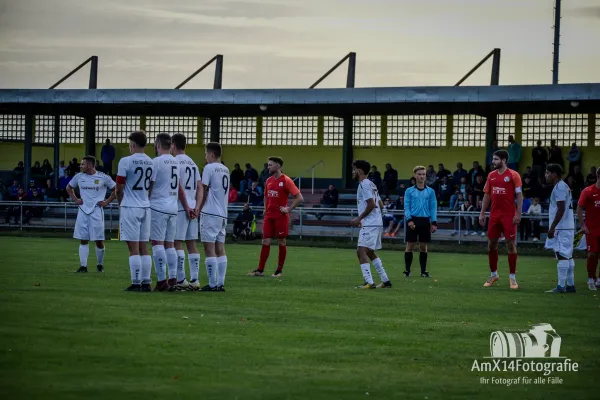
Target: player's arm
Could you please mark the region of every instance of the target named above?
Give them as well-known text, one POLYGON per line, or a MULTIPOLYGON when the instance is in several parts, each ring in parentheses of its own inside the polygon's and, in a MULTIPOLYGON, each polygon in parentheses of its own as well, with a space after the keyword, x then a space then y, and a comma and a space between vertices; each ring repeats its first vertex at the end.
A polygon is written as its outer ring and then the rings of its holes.
POLYGON ((563 201, 557 201, 557 209, 555 217, 549 228, 547 233, 549 238, 553 238, 554 236, 556 227, 561 220, 565 212, 566 208, 566 201, 562 200, 563 201))
POLYGON ((196 194, 196 206, 194 210, 193 210, 196 217, 198 217, 200 213, 201 207, 205 197, 205 189, 201 179, 196 182, 197 187, 196 194))
POLYGON ((380 209, 381 210, 383 211, 385 207, 384 208, 384 204, 383 202, 379 197, 378 201, 378 205, 380 209))
POLYGON ((79 198, 76 195, 73 188, 72 183, 76 188, 77 184, 77 178, 75 177, 66 185, 66 190, 70 198, 78 205, 82 205, 83 201, 79 198))
POLYGON ((490 202, 490 190, 491 192, 490 183, 490 176, 488 175, 483 191, 484 191, 484 195, 482 201, 482 207, 479 218, 479 222, 482 227, 485 225, 485 214, 489 206, 490 202))
POLYGON ((191 210, 187 201, 186 193, 181 184, 179 184, 178 191, 178 197, 185 211, 189 214, 191 210))
POLYGON ((153 173, 152 171, 150 186, 148 192, 148 197, 151 198, 153 191, 153 186, 156 180, 158 172, 159 166, 158 156, 157 158, 152 159, 153 163, 153 173))
POLYGON ((515 211, 515 215, 513 221, 515 224, 519 224, 521 220, 522 211, 523 203, 522 182, 520 176, 517 172, 513 172, 513 180, 515 188, 515 191, 517 199, 517 207, 515 211))
POLYGON ((412 192, 412 188, 410 188, 405 192, 404 211, 404 218, 408 227, 411 229, 415 229, 415 225, 412 219, 412 215, 410 209, 411 211, 412 203, 411 197, 412 192))
POLYGON ((200 210, 204 207, 204 205, 206 202, 208 191, 210 190, 208 185, 202 184, 199 187, 199 192, 201 192, 201 201, 198 203, 196 203, 201 205, 198 207, 197 208, 199 214, 200 210))
POLYGON ((434 233, 437 229, 437 199, 433 190, 434 189, 428 188, 429 191, 430 189, 429 204, 429 210, 431 226, 431 232, 434 233))
POLYGON ((589 230, 586 224, 584 217, 583 211, 584 211, 587 198, 588 192, 587 190, 582 191, 582 192, 578 201, 577 210, 577 216, 579 221, 581 225, 581 229, 584 233, 589 234, 589 230))
POLYGON ((363 189, 362 182, 357 189, 363 191, 363 198, 365 198, 367 203, 365 210, 358 217, 351 220, 350 224, 353 226, 359 226, 362 220, 368 216, 373 210, 376 206, 375 199, 371 190, 367 188, 368 189, 363 189))
POLYGON ((124 190, 126 182, 127 168, 127 162, 124 158, 119 161, 118 170, 116 180, 116 197, 118 202, 119 208, 123 198, 124 194, 124 190))
POLYGON ((103 201, 99 202, 98 205, 103 208, 105 207, 113 201, 116 197, 116 183, 109 178, 109 184, 106 186, 111 189, 111 193, 108 198, 103 201))
POLYGON ((290 213, 301 204, 304 200, 302 195, 297 187, 294 183, 290 178, 286 177, 286 188, 289 193, 293 196, 293 200, 291 206, 287 207, 282 207, 281 210, 282 213, 286 214, 290 213))

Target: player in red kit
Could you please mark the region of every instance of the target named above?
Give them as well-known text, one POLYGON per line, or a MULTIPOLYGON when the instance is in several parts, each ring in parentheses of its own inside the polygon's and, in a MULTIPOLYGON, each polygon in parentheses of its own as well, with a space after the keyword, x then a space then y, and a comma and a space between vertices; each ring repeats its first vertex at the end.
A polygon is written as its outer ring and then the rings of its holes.
POLYGON ((264 276, 264 270, 270 251, 271 242, 272 238, 277 237, 279 248, 278 266, 272 277, 281 277, 287 252, 286 241, 289 229, 289 215, 303 200, 302 194, 290 178, 281 172, 283 161, 280 157, 270 157, 268 160, 268 170, 271 175, 267 180, 265 184, 265 212, 263 224, 263 235, 262 246, 258 268, 247 275, 252 276, 264 276), (293 195, 293 203, 288 208, 288 196, 293 195))
MULTIPOLYGON (((600 279, 596 280, 596 271, 598 263, 598 258, 600 251, 600 179, 596 183, 585 188, 582 192, 578 201, 577 214, 579 219, 582 223, 581 229, 585 234, 588 255, 587 260, 588 282, 588 288, 591 290, 597 290, 600 286, 600 279), (585 220, 583 216, 583 210, 585 210, 585 220)), ((600 168, 597 171, 597 177, 600 178, 600 168)))
POLYGON ((508 153, 504 150, 499 150, 493 153, 492 163, 495 170, 489 173, 484 189, 484 194, 482 208, 479 218, 482 227, 485 222, 485 213, 491 201, 490 218, 488 222, 488 256, 491 275, 483 286, 490 287, 499 279, 497 272, 498 256, 498 241, 503 233, 507 243, 510 284, 510 289, 518 289, 516 278, 517 255, 516 240, 517 225, 520 223, 523 200, 521 178, 517 172, 507 167, 508 153), (515 196, 518 202, 515 207, 515 196))

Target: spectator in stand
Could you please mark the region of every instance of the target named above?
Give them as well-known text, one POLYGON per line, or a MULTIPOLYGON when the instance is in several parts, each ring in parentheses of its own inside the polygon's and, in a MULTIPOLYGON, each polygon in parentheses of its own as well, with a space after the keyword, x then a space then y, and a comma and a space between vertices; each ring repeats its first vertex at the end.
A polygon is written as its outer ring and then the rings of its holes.
MULTIPOLYGON (((479 218, 475 218, 474 228, 475 234, 480 233, 481 238, 486 236, 487 228, 486 229, 488 219, 487 217, 485 223, 483 227, 479 222, 479 218)), ((482 199, 476 203, 475 211, 479 213, 481 212, 482 206, 482 199)))
POLYGON ((268 167, 268 163, 264 163, 264 167, 260 174, 259 179, 259 186, 262 186, 260 187, 265 188, 265 184, 267 179, 270 177, 270 173, 268 167))
POLYGON ((233 239, 237 240, 239 236, 244 236, 248 239, 250 238, 252 221, 253 222, 255 217, 248 203, 245 203, 243 210, 239 213, 234 222, 233 229, 233 239))
POLYGON ((481 199, 482 201, 484 194, 484 190, 485 184, 483 175, 477 175, 475 185, 474 183, 473 190, 473 204, 478 204, 481 199))
POLYGON ((333 184, 329 185, 329 189, 325 191, 321 200, 321 204, 325 206, 327 208, 337 208, 339 199, 339 194, 337 190, 333 184))
POLYGON ((448 182, 448 178, 444 177, 440 183, 438 192, 439 194, 439 203, 440 205, 444 205, 448 204, 451 198, 451 194, 453 193, 453 189, 452 185, 448 182))
MULTIPOLYGON (((520 236, 521 240, 527 241, 531 235, 531 221, 527 218, 523 218, 519 226, 520 236)), ((527 213, 531 205, 531 199, 523 197, 523 204, 521 214, 527 214, 527 213)))
POLYGON ((525 176, 533 177, 533 171, 531 166, 527 166, 525 171, 524 171, 522 175, 522 179, 524 179, 525 176))
POLYGON ((241 187, 240 191, 242 192, 246 192, 253 183, 253 182, 257 182, 258 185, 258 183, 259 175, 256 169, 253 168, 250 163, 245 164, 246 170, 244 176, 244 178, 241 183, 241 187))
POLYGON ((15 200, 18 194, 18 191, 21 186, 19 183, 19 182, 16 178, 13 182, 12 186, 9 189, 9 193, 8 193, 10 201, 11 200, 15 200))
POLYGON ((0 179, 0 201, 4 200, 8 195, 8 191, 4 183, 0 179))
POLYGON ((457 189, 454 195, 453 194, 450 200, 450 210, 456 210, 460 205, 464 204, 465 200, 465 196, 457 189))
POLYGON ((562 154, 562 149, 558 146, 556 145, 556 141, 553 139, 551 142, 550 148, 548 150, 549 156, 548 163, 557 164, 564 168, 564 162, 562 154))
POLYGON ((528 207, 527 214, 532 218, 525 219, 525 222, 530 224, 532 228, 533 232, 533 241, 535 242, 539 241, 540 237, 540 223, 542 211, 542 207, 541 206, 539 197, 534 197, 532 204, 528 207))
MULTIPOLYGON (((38 204, 32 206, 27 210, 26 214, 28 223, 31 217, 41 218, 44 208, 45 207, 38 204)), ((31 202, 35 202, 37 203, 44 202, 44 198, 40 190, 37 189, 37 188, 32 191, 31 202)))
POLYGON ((53 171, 53 169, 48 159, 44 159, 44 160, 41 167, 41 174, 46 178, 52 175, 53 171))
POLYGON ((254 181, 251 183, 251 187, 246 190, 247 200, 248 198, 248 203, 253 206, 259 206, 263 204, 263 195, 261 191, 261 189, 258 185, 258 181, 254 181))
POLYGON ((17 167, 13 169, 13 179, 20 180, 21 180, 25 172, 24 165, 23 161, 19 161, 17 167))
POLYGON ((68 176, 72 178, 75 175, 80 171, 80 164, 77 160, 77 158, 73 158, 69 164, 68 169, 68 176))
POLYGON ((582 189, 575 181, 573 176, 569 175, 565 180, 569 188, 570 188, 573 200, 578 200, 580 196, 582 189))
POLYGON ((530 199, 537 196, 538 195, 536 186, 535 181, 533 181, 531 177, 527 175, 525 175, 523 179, 523 184, 522 189, 523 197, 526 198, 530 199))
POLYGON ((44 176, 42 172, 42 169, 39 161, 35 161, 35 162, 32 168, 31 169, 31 176, 35 179, 39 179, 44 176))
POLYGON ((540 176, 544 176, 544 172, 547 164, 548 158, 548 153, 544 147, 543 149, 541 140, 537 140, 537 146, 532 149, 532 171, 533 173, 532 180, 537 181, 540 176))
POLYGON ((401 182, 398 187, 397 190, 398 195, 403 197, 405 195, 406 189, 406 185, 402 182, 401 182))
POLYGON ((244 173, 241 169, 240 164, 236 163, 233 170, 230 175, 231 182, 231 186, 235 187, 238 191, 243 192, 240 185, 244 178, 244 173))
POLYGON ((516 142, 513 135, 509 135, 508 140, 509 144, 508 149, 507 148, 509 157, 507 163, 507 167, 513 170, 518 171, 518 164, 520 163, 522 156, 522 148, 520 144, 516 142))
POLYGON ((229 204, 236 203, 238 200, 238 193, 235 187, 232 185, 229 190, 228 198, 228 202, 229 204))
POLYGON ((485 166, 485 170, 489 172, 493 169, 491 167, 492 163, 493 153, 498 150, 500 150, 497 140, 494 140, 491 147, 486 153, 485 166))
MULTIPOLYGON (((14 216, 14 224, 18 224, 21 216, 21 206, 10 206, 7 211, 5 221, 8 225, 10 222, 10 218, 14 216)), ((29 201, 30 198, 27 192, 25 192, 23 188, 19 187, 17 194, 14 199, 10 200, 25 202, 29 201)), ((24 218, 23 222, 28 224, 29 218, 28 220, 27 212, 28 208, 23 207, 23 214, 24 218)))
POLYGON ((463 167, 462 163, 458 161, 456 170, 453 174, 453 183, 456 184, 460 184, 461 182, 461 178, 465 177, 466 178, 468 174, 468 173, 463 167))
POLYGON ((59 162, 59 166, 58 171, 59 175, 58 176, 59 179, 65 176, 66 176, 66 170, 67 168, 65 166, 64 160, 63 160, 59 162))
POLYGON ((96 171, 102 172, 109 175, 104 167, 101 165, 99 160, 97 158, 96 160, 95 167, 96 171))
POLYGON ((480 165, 478 161, 474 161, 472 165, 472 167, 468 172, 467 178, 467 182, 474 186, 477 181, 477 176, 482 176, 482 178, 485 178, 485 172, 483 168, 480 165))
MULTIPOLYGON (((402 228, 404 228, 405 221, 404 220, 403 215, 399 214, 394 214, 394 220, 390 224, 391 228, 388 236, 395 237, 398 231, 402 228)), ((404 210, 404 196, 400 196, 396 202, 394 208, 396 210, 404 210)))
POLYGON ((28 192, 29 197, 31 197, 33 195, 33 191, 36 190, 41 193, 41 189, 38 185, 36 180, 32 179, 29 183, 28 192))
POLYGON ((574 167, 578 166, 581 167, 582 152, 575 142, 573 142, 568 154, 569 168, 569 174, 572 174, 574 170, 574 167))
POLYGON ((43 189, 44 201, 51 202, 55 202, 59 201, 60 197, 61 197, 58 189, 53 185, 53 181, 49 178, 46 182, 46 187, 44 191, 43 189))
POLYGON ((426 185, 435 189, 436 191, 437 187, 437 175, 434 169, 433 165, 429 165, 426 172, 426 185))
POLYGON ((58 185, 58 189, 61 197, 66 198, 66 188, 68 184, 72 178, 67 174, 67 175, 59 179, 58 185))
POLYGON ((547 202, 550 197, 553 187, 548 185, 544 176, 540 176, 538 180, 538 186, 537 184, 538 191, 538 195, 540 199, 540 202, 547 202))
POLYGON ((445 169, 444 165, 441 162, 439 165, 438 163, 437 181, 440 182, 442 181, 444 177, 448 178, 449 183, 454 184, 452 181, 453 177, 452 173, 449 170, 445 169))
POLYGON ((367 178, 374 183, 377 188, 381 190, 382 178, 380 172, 378 171, 376 166, 374 164, 371 168, 371 172, 368 174, 367 178))
POLYGON ((107 175, 112 176, 113 174, 112 166, 115 158, 116 152, 109 139, 106 139, 105 143, 101 150, 101 159, 105 169, 107 175))
MULTIPOLYGON (((473 228, 473 220, 475 217, 468 215, 462 216, 464 217, 456 216, 454 218, 454 229, 451 234, 451 236, 455 236, 459 231, 465 231, 464 235, 470 235, 473 228)), ((455 207, 454 211, 461 212, 474 212, 474 207, 470 201, 467 199, 459 206, 455 207)), ((474 231, 473 234, 477 234, 474 231)))
POLYGON ((383 182, 384 180, 385 184, 386 193, 389 193, 393 191, 397 186, 398 178, 398 174, 397 170, 393 169, 391 164, 389 163, 387 164, 386 165, 386 170, 384 173, 383 182))
POLYGON ((569 173, 568 177, 569 176, 572 176, 574 181, 575 185, 578 189, 580 193, 585 187, 585 182, 584 175, 582 174, 580 165, 575 165, 573 168, 573 172, 569 173))
POLYGON ((382 210, 382 216, 383 226, 385 229, 384 233, 384 237, 389 237, 392 230, 394 226, 394 216, 393 211, 396 210, 396 204, 392 203, 391 198, 387 196, 384 201, 384 206, 382 210))
POLYGON ((597 171, 596 167, 592 166, 590 169, 590 174, 587 176, 585 184, 586 187, 589 186, 596 184, 597 180, 597 174, 596 176, 597 171))

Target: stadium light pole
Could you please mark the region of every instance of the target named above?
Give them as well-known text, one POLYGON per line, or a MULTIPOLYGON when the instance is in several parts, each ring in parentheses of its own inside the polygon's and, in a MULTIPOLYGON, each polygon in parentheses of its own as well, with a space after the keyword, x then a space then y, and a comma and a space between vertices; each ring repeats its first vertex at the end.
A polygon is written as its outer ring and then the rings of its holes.
POLYGON ((560 42, 561 20, 561 0, 556 0, 555 5, 554 35, 554 42, 553 44, 554 48, 553 53, 553 57, 552 84, 558 84, 559 80, 559 52, 560 42))
MULTIPOLYGON (((222 89, 223 67, 223 55, 218 54, 212 58, 186 78, 186 79, 174 88, 177 89, 181 88, 214 62, 215 62, 215 72, 213 85, 213 89, 222 89)), ((210 141, 216 142, 220 142, 220 116, 211 116, 211 134, 210 141)))
MULTIPOLYGON (((351 164, 353 157, 353 149, 352 145, 353 133, 353 115, 343 115, 343 141, 342 164, 342 187, 347 188, 352 179, 351 164)), ((308 89, 313 89, 324 80, 333 72, 347 60, 348 60, 348 68, 347 73, 346 88, 355 88, 356 62, 356 52, 350 52, 331 68, 313 84, 308 89)))

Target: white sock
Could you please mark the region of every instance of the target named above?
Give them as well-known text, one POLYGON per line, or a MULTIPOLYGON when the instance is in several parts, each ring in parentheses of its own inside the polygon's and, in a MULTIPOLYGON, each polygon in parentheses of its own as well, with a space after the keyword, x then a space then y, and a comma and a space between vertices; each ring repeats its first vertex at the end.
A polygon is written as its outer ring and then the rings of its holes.
POLYGON ((169 279, 173 279, 177 277, 178 254, 175 248, 167 248, 166 251, 166 255, 168 270, 168 277, 169 279))
POLYGON ((95 250, 96 251, 97 263, 99 265, 103 265, 103 263, 105 252, 105 248, 100 248, 96 247, 95 250))
POLYGON ((509 274, 509 278, 515 280, 516 280, 516 275, 514 274, 509 274))
POLYGON ((207 257, 205 261, 207 275, 210 287, 216 287, 217 285, 217 273, 218 275, 217 266, 217 258, 215 257, 207 257))
POLYGON ((141 281, 141 258, 139 255, 129 256, 130 273, 131 275, 131 280, 132 284, 137 284, 139 285, 141 281))
POLYGON ((164 246, 162 245, 156 245, 152 247, 153 252, 154 264, 157 280, 158 282, 166 280, 166 266, 165 268, 167 258, 164 246))
POLYGON ((200 258, 200 254, 196 253, 190 253, 189 255, 188 253, 188 257, 190 272, 190 281, 196 281, 198 280, 199 270, 200 258))
POLYGON ((177 282, 181 282, 186 279, 185 268, 184 269, 185 261, 185 251, 183 250, 177 250, 177 282))
POLYGON ((588 283, 595 283, 594 279, 592 278, 588 278, 588 283))
POLYGON ((361 268, 365 282, 370 284, 373 285, 374 283, 371 272, 369 263, 365 263, 367 264, 360 264, 361 268))
POLYGON ((567 278, 567 275, 569 267, 569 260, 559 260, 558 263, 557 267, 558 271, 558 285, 562 287, 565 287, 567 278))
POLYGON ((152 262, 152 257, 149 255, 142 255, 141 258, 142 280, 142 284, 151 284, 152 280, 151 278, 152 262))
POLYGON ((492 273, 491 271, 491 276, 498 276, 498 275, 497 271, 493 271, 492 273))
POLYGON ((374 267, 379 275, 382 282, 386 282, 389 281, 388 277, 383 266, 382 261, 380 258, 376 258, 376 259, 372 261, 374 267))
POLYGON ((227 258, 226 256, 222 256, 217 258, 218 270, 218 286, 224 286, 225 279, 227 268, 227 258))
POLYGON ((80 243, 79 250, 80 266, 85 267, 87 267, 87 263, 89 252, 89 247, 86 243, 85 245, 81 244, 80 243))
POLYGON ((567 285, 569 286, 573 286, 575 285, 574 278, 574 274, 575 262, 573 258, 569 260, 569 267, 567 273, 567 285))

